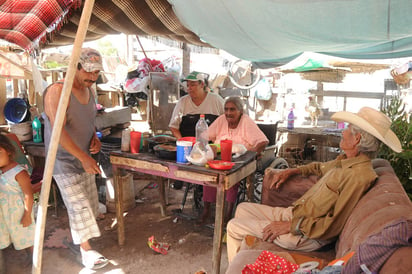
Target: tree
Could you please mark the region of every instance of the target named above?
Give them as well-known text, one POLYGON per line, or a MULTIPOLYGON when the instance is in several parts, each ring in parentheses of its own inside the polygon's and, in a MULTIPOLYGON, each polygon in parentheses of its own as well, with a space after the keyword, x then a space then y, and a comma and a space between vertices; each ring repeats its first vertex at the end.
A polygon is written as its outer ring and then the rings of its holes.
POLYGON ((400 139, 403 150, 401 153, 396 153, 383 144, 378 153, 378 157, 386 159, 389 161, 410 199, 412 200, 412 115, 411 115, 405 111, 405 107, 403 102, 399 95, 394 95, 390 101, 389 99, 383 107, 382 112, 384 113, 391 119, 392 123, 391 129, 398 137, 400 139))

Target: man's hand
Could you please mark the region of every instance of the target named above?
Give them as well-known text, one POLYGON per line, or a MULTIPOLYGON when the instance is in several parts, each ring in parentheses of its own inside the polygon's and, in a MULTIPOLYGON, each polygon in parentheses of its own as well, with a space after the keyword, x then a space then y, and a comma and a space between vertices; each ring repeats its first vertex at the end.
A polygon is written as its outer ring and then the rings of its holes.
POLYGON ((273 242, 278 236, 289 233, 290 231, 291 222, 289 221, 273 221, 263 229, 263 240, 266 241, 273 242))
POLYGON ((286 169, 274 174, 270 186, 271 190, 272 188, 279 189, 282 184, 291 176, 300 173, 300 170, 296 168, 292 168, 294 169, 286 169))
POLYGON ((91 154, 96 154, 100 151, 101 147, 101 143, 97 136, 95 134, 92 139, 90 144, 90 148, 89 149, 91 154))
POLYGON ((100 174, 101 172, 99 167, 97 164, 97 163, 92 157, 88 156, 83 160, 81 162, 83 167, 86 172, 90 174, 100 174))

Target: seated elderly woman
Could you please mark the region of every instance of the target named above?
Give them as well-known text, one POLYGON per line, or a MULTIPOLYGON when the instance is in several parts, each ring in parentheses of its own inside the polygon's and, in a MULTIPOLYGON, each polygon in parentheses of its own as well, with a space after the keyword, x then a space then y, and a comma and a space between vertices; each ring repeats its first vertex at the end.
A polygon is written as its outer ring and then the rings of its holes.
MULTIPOLYGON (((243 101, 238 97, 229 97, 225 100, 224 109, 224 114, 219 116, 210 126, 208 132, 210 140, 217 144, 222 140, 228 139, 233 141, 233 144, 241 144, 245 146, 247 150, 257 152, 257 156, 262 152, 269 142, 264 134, 253 120, 247 115, 243 113, 243 101)), ((216 203, 216 188, 212 187, 204 186, 203 193, 204 209, 199 224, 204 224, 210 216, 210 209, 211 203, 216 203)), ((226 199, 228 203, 225 216, 225 222, 227 222, 231 217, 238 191, 238 183, 226 192, 226 199)))

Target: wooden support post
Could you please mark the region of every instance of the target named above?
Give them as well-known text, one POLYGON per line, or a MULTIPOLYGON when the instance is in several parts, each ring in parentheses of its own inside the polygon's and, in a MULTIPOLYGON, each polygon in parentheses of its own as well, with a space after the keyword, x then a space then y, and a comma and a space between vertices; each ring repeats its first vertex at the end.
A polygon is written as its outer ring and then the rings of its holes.
POLYGON ((124 220, 123 211, 124 213, 123 204, 123 195, 124 197, 123 188, 123 181, 121 177, 121 171, 118 169, 114 169, 116 170, 113 170, 114 175, 113 178, 114 182, 115 197, 115 201, 118 230, 118 245, 123 246, 125 242, 124 224, 124 220))
POLYGON ((166 216, 166 206, 165 189, 165 183, 166 185, 168 180, 165 178, 161 178, 161 180, 159 186, 159 187, 160 203, 161 214, 162 216, 166 216))
POLYGON ((217 187, 216 202, 215 225, 213 243, 213 248, 212 269, 212 273, 219 274, 220 272, 221 257, 223 229, 224 212, 225 202, 225 185, 220 181, 217 187))
POLYGON ((36 98, 36 94, 34 86, 34 84, 33 80, 29 80, 28 85, 28 98, 30 106, 37 105, 36 98))
POLYGON ((185 43, 183 43, 182 51, 183 49, 182 58, 182 73, 185 77, 186 76, 190 73, 190 50, 189 46, 185 43))
MULTIPOLYGON (((7 101, 7 96, 6 83, 6 79, 2 78, 0 78, 0 109, 3 110, 4 110, 4 107, 7 101)), ((6 123, 4 113, 4 112, 5 111, 0 111, 0 124, 2 124, 2 125, 6 123)))
POLYGON ((19 92, 19 86, 18 79, 13 79, 13 97, 17 97, 19 92))
POLYGON ((57 71, 52 71, 52 81, 53 83, 57 81, 58 81, 59 76, 59 72, 57 71))
POLYGON ((247 196, 250 202, 255 202, 254 199, 254 172, 253 174, 249 176, 246 178, 247 196))

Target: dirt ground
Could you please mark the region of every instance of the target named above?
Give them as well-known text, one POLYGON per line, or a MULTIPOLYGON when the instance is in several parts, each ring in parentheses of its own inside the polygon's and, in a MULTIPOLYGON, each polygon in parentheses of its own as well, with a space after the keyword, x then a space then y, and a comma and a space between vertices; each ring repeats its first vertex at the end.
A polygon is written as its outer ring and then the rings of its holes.
MULTIPOLYGON (((94 271, 86 269, 76 261, 76 257, 69 249, 61 247, 43 247, 42 273, 48 274, 83 273, 170 273, 175 274, 186 273, 190 274, 202 270, 211 273, 212 267, 212 250, 213 230, 204 226, 200 227, 196 226, 195 220, 180 218, 174 223, 176 217, 171 210, 179 207, 184 191, 168 188, 169 204, 166 217, 162 217, 160 213, 158 189, 144 188, 147 184, 140 186, 140 190, 135 193, 140 202, 134 208, 129 210, 125 218, 125 226, 126 244, 121 247, 117 244, 117 227, 109 229, 112 225, 115 217, 114 213, 107 213, 105 219, 98 222, 101 230, 102 236, 91 241, 92 247, 111 260, 109 265, 101 270, 94 271), (153 235, 158 242, 165 242, 172 245, 167 255, 156 254, 147 246, 147 239, 153 235)), ((17 251, 11 246, 2 251, 6 264, 6 273, 18 274, 23 273, 31 273, 31 265, 27 265, 25 251, 17 251)), ((54 217, 54 208, 49 206, 45 237, 45 241, 51 237, 57 230, 67 230, 69 226, 66 210, 61 204, 58 208, 58 217, 54 217)), ((226 245, 223 245, 221 263, 221 273, 225 273, 227 266, 227 260, 226 245)), ((193 215, 191 192, 183 212, 193 215)))

